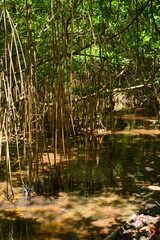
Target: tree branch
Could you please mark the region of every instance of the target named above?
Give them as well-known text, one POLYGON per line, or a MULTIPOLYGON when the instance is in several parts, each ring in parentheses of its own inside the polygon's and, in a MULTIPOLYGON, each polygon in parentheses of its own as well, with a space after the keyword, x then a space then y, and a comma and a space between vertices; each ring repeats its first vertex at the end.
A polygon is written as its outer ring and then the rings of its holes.
MULTIPOLYGON (((133 23, 142 13, 147 6, 148 4, 151 0, 149 0, 138 10, 136 15, 130 22, 127 26, 117 33, 113 35, 112 36, 107 38, 106 41, 112 40, 113 39, 121 34, 129 28, 133 23)), ((83 50, 84 50, 84 47, 83 47, 78 50, 77 50, 72 54, 77 54, 83 50)), ((92 42, 85 46, 85 49, 89 47, 94 44, 94 41, 92 41, 92 42)), ((105 34, 105 29, 106 29, 105 27, 102 31, 102 32, 100 36, 103 36, 104 32, 105 34)))
MULTIPOLYGON (((100 95, 105 92, 108 93, 124 92, 133 90, 140 89, 146 87, 150 87, 149 82, 154 79, 156 73, 159 71, 160 67, 160 66, 157 66, 150 77, 148 79, 146 82, 146 83, 139 85, 134 86, 125 88, 116 88, 112 90, 108 89, 106 89, 107 86, 106 85, 103 87, 98 91, 89 95, 83 96, 84 97, 79 97, 73 100, 74 103, 78 102, 82 100, 85 100, 90 97, 94 97, 100 95)), ((116 79, 120 76, 124 74, 127 70, 127 68, 125 69, 118 74, 115 78, 116 79)))
POLYGON ((155 21, 154 15, 153 12, 153 7, 152 0, 151 1, 151 12, 154 25, 156 30, 157 30, 158 34, 160 34, 160 30, 157 25, 155 21))
POLYGON ((129 28, 132 24, 142 13, 147 6, 148 4, 151 0, 149 0, 143 5, 145 6, 142 6, 134 18, 132 19, 128 25, 119 32, 110 37, 106 39, 106 41, 111 40, 121 34, 129 28))

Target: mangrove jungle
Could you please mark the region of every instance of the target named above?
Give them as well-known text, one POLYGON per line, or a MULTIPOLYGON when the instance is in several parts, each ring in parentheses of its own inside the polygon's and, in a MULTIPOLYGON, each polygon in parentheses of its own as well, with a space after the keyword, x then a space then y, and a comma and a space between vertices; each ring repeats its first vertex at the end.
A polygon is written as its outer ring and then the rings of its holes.
POLYGON ((160 240, 160 4, 159 0, 23 0, 0 0, 0 240, 148 240, 160 240))

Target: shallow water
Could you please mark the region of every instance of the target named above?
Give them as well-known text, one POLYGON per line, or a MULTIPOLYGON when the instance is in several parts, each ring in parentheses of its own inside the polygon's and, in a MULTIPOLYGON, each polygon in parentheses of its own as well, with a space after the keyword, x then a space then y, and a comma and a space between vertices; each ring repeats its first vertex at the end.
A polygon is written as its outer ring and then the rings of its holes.
MULTIPOLYGON (((67 158, 58 155, 57 159, 59 172, 58 187, 55 192, 52 185, 55 180, 53 171, 48 171, 48 155, 52 164, 54 156, 52 153, 43 155, 44 166, 42 184, 45 188, 46 197, 42 196, 40 191, 35 194, 33 199, 25 198, 22 194, 22 188, 19 184, 17 170, 16 171, 17 164, 12 165, 13 177, 16 181, 14 185, 15 195, 14 201, 10 204, 6 199, 3 191, 0 196, 0 233, 1 239, 11 239, 15 240, 24 239, 87 239, 96 239, 100 240, 104 238, 118 226, 128 219, 141 205, 141 199, 147 197, 148 191, 147 186, 154 184, 160 180, 160 163, 159 159, 160 155, 160 131, 157 129, 150 129, 150 125, 156 118, 143 109, 125 111, 114 113, 114 127, 120 117, 127 122, 127 127, 122 131, 116 129, 109 131, 110 125, 108 116, 104 121, 107 128, 106 134, 98 136, 80 136, 71 140, 71 149, 67 158)), ((1 178, 0 187, 4 190, 5 180, 5 173, 2 169, 4 166, 2 161, 1 168, 1 178)))

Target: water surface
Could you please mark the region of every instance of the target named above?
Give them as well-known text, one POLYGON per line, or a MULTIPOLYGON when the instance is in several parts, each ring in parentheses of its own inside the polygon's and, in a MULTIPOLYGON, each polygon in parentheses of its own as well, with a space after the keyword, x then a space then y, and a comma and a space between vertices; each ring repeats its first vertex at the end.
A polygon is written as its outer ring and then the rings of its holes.
MULTIPOLYGON (((48 157, 53 163, 54 153, 44 153, 43 158, 43 170, 41 174, 41 188, 43 188, 45 194, 42 194, 40 187, 35 193, 34 198, 26 197, 22 196, 22 190, 17 169, 18 163, 12 165, 14 184, 15 197, 11 204, 6 200, 4 191, 1 192, 0 199, 0 233, 1 239, 25 240, 36 239, 93 239, 100 240, 104 238, 114 230, 119 225, 123 224, 140 206, 143 198, 147 197, 148 191, 147 186, 155 184, 160 180, 160 163, 159 159, 160 155, 160 133, 158 128, 152 124, 157 119, 145 110, 141 109, 115 112, 113 121, 115 126, 120 117, 128 124, 123 130, 116 129, 110 130, 110 121, 107 115, 104 120, 107 129, 105 134, 96 135, 78 136, 70 141, 71 148, 67 158, 57 154, 57 171, 58 181, 55 177, 55 170, 49 171, 48 157)), ((5 179, 4 163, 2 160, 1 167, 1 179, 0 186, 3 190, 6 184, 5 179)))

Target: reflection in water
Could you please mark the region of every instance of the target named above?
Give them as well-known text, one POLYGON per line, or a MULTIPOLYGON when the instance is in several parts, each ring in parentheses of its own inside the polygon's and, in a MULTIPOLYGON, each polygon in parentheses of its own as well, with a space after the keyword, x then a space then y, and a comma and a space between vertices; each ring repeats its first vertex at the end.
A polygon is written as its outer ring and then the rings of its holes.
MULTIPOLYGON (((36 196, 45 195, 49 197, 53 196, 57 198, 60 196, 60 191, 68 194, 65 198, 68 202, 62 204, 61 198, 52 200, 55 204, 54 210, 49 199, 47 203, 48 209, 43 212, 44 215, 42 221, 48 220, 48 227, 46 232, 57 239, 101 239, 109 233, 108 227, 113 230, 112 222, 116 222, 116 224, 121 222, 119 209, 123 212, 124 207, 128 206, 132 210, 132 205, 128 205, 131 198, 134 197, 136 202, 135 194, 140 196, 143 191, 142 184, 147 181, 151 185, 155 180, 155 176, 159 175, 160 168, 159 157, 160 150, 159 135, 154 135, 155 132, 144 129, 148 118, 146 115, 137 110, 135 111, 131 110, 128 112, 122 112, 114 115, 114 126, 116 126, 117 121, 120 117, 125 121, 127 125, 124 131, 112 131, 109 135, 97 136, 87 134, 71 139, 70 148, 66 157, 59 152, 56 157, 57 164, 54 166, 54 155, 52 152, 46 153, 45 149, 41 155, 39 173, 40 178, 32 181, 32 186, 36 196), (113 200, 108 202, 111 195, 113 200), (74 234, 79 231, 79 235, 74 234)), ((32 239, 30 233, 35 236, 39 225, 20 219, 12 220, 6 220, 6 216, 4 216, 5 221, 1 225, 1 239, 12 239, 16 240, 23 239, 32 239), (8 238, 4 238, 6 232, 8 238)), ((12 172, 15 178, 14 186, 16 186, 19 176, 17 170, 17 166, 13 160, 12 172)), ((37 206, 37 202, 34 198, 28 209, 39 206, 43 209, 41 201, 37 206)), ((42 209, 34 210, 37 218, 42 218, 42 209)), ((23 163, 23 172, 28 171, 27 165, 23 163)), ((4 181, 4 172, 1 168, 1 181, 4 181)), ((106 116, 106 127, 108 130, 109 121, 106 116)), ((43 234, 43 239, 49 238, 43 234)), ((0 167, 4 167, 3 160, 0 167)), ((33 161, 33 169, 36 167, 33 161)), ((38 238, 34 239, 42 239, 39 235, 38 238)), ((24 179, 27 185, 27 179, 24 179)))
POLYGON ((37 231, 39 224, 34 221, 35 220, 29 219, 24 219, 17 216, 16 212, 9 212, 7 213, 3 211, 0 211, 0 239, 3 240, 32 240, 33 238, 33 236, 36 237, 37 234, 37 238, 35 238, 33 239, 38 239, 38 236, 37 231))
MULTIPOLYGON (((141 191, 137 184, 138 179, 135 178, 139 177, 140 178, 145 167, 150 161, 155 163, 157 168, 159 162, 156 155, 156 151, 160 149, 158 141, 154 141, 160 138, 158 136, 136 135, 131 135, 127 134, 123 135, 119 134, 105 135, 101 144, 96 139, 94 143, 96 150, 94 150, 97 155, 93 159, 93 155, 85 155, 85 160, 83 154, 77 154, 77 160, 72 162, 71 171, 73 181, 72 191, 81 191, 81 189, 91 195, 102 191, 106 191, 107 188, 112 188, 112 191, 120 191, 125 194, 126 192, 131 194, 136 192, 138 193, 141 191)), ((75 146, 79 151, 85 148, 85 144, 81 144, 86 141, 78 140, 81 141, 80 146, 75 146)), ((90 141, 90 148, 92 147, 90 141)), ((92 152, 92 149, 89 150, 92 152)))

